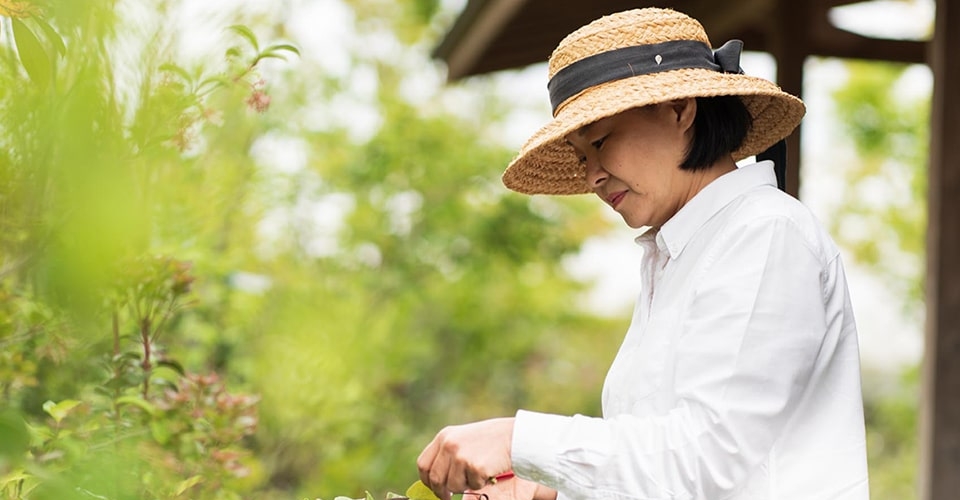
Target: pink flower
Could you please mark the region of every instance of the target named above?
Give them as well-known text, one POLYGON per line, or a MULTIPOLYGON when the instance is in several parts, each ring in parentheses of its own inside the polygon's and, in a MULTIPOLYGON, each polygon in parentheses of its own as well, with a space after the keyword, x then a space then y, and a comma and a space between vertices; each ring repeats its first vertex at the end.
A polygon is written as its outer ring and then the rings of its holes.
POLYGON ((216 126, 220 126, 224 123, 223 119, 223 115, 222 111, 217 110, 210 108, 205 108, 203 111, 203 117, 211 124, 216 126))
POLYGON ((188 125, 182 125, 173 136, 165 143, 181 152, 183 152, 190 148, 196 139, 196 132, 188 125))
POLYGON ((251 94, 246 101, 247 106, 252 110, 261 113, 265 112, 269 107, 271 101, 271 97, 259 89, 255 89, 251 94))

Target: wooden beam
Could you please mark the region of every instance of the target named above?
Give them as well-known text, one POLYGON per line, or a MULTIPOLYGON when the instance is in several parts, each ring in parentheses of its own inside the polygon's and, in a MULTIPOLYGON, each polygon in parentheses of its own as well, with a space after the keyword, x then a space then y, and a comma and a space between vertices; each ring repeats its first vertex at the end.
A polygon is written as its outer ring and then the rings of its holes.
POLYGON ((829 9, 825 7, 812 16, 809 31, 810 54, 828 57, 836 57, 854 59, 862 59, 910 63, 924 63, 927 59, 927 42, 907 40, 877 39, 864 36, 837 28, 829 20, 829 9))
MULTIPOLYGON (((728 8, 718 8, 715 0, 690 0, 683 2, 678 2, 677 9, 693 17, 702 23, 712 44, 717 48, 731 38, 731 34, 742 30, 746 27, 762 25, 770 18, 778 0, 739 0, 728 8)), ((748 50, 757 50, 754 48, 747 47, 748 50)))
POLYGON ((458 19, 450 34, 435 51, 435 56, 446 60, 448 69, 448 80, 453 81, 471 73, 479 58, 495 38, 499 36, 503 28, 514 16, 527 0, 474 0, 469 2, 465 11, 458 19))
POLYGON ((955 500, 960 490, 960 367, 960 147, 960 92, 960 66, 948 58, 949 51, 960 47, 960 4, 955 0, 937 0, 934 37, 930 46, 929 61, 934 77, 933 100, 931 112, 931 132, 928 198, 927 299, 927 322, 924 361, 924 384, 921 414, 921 440, 920 500, 955 500))

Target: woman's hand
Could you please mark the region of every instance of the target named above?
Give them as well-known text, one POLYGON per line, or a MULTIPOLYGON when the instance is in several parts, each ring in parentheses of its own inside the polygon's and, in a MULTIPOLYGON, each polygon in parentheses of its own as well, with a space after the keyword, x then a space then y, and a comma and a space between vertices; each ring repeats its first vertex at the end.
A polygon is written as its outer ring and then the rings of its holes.
MULTIPOLYGON (((534 482, 529 481, 516 477, 498 481, 494 484, 490 484, 478 490, 469 490, 478 493, 486 494, 490 500, 555 500, 557 496, 557 492, 552 489, 534 482)), ((470 500, 466 496, 464 498, 470 500)))
POLYGON ((447 500, 452 493, 459 493, 469 490, 479 490, 488 484, 489 479, 497 475, 511 470, 511 445, 514 422, 513 417, 487 420, 469 424, 447 427, 440 431, 433 440, 422 452, 417 460, 420 478, 442 500, 447 500))

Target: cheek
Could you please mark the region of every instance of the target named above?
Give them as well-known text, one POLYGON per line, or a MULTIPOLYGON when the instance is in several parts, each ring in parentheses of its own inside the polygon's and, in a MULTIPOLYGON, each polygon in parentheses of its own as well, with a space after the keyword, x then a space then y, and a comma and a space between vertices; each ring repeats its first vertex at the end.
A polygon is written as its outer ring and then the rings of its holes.
POLYGON ((601 153, 600 160, 602 166, 612 175, 624 181, 632 184, 631 180, 636 178, 645 170, 649 168, 649 158, 646 157, 642 148, 633 147, 629 144, 622 144, 601 153))

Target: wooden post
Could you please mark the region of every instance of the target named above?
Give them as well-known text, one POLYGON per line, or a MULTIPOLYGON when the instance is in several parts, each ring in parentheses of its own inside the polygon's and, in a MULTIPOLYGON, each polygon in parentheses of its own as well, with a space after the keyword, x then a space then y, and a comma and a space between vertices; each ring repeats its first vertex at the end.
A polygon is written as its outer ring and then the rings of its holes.
MULTIPOLYGON (((771 33, 777 64, 777 83, 784 91, 801 98, 803 93, 803 68, 809 49, 810 8, 807 1, 778 0, 775 9, 776 22, 770 24, 776 30, 771 33)), ((796 197, 799 193, 800 186, 801 148, 801 131, 799 126, 794 133, 787 138, 787 154, 786 191, 796 197)))
POLYGON ((960 147, 960 65, 948 59, 948 51, 960 48, 960 7, 956 0, 937 0, 934 38, 930 46, 929 61, 934 77, 933 100, 931 114, 931 137, 928 200, 929 212, 927 262, 927 318, 924 363, 924 384, 921 413, 920 500, 956 500, 960 494, 960 147))

